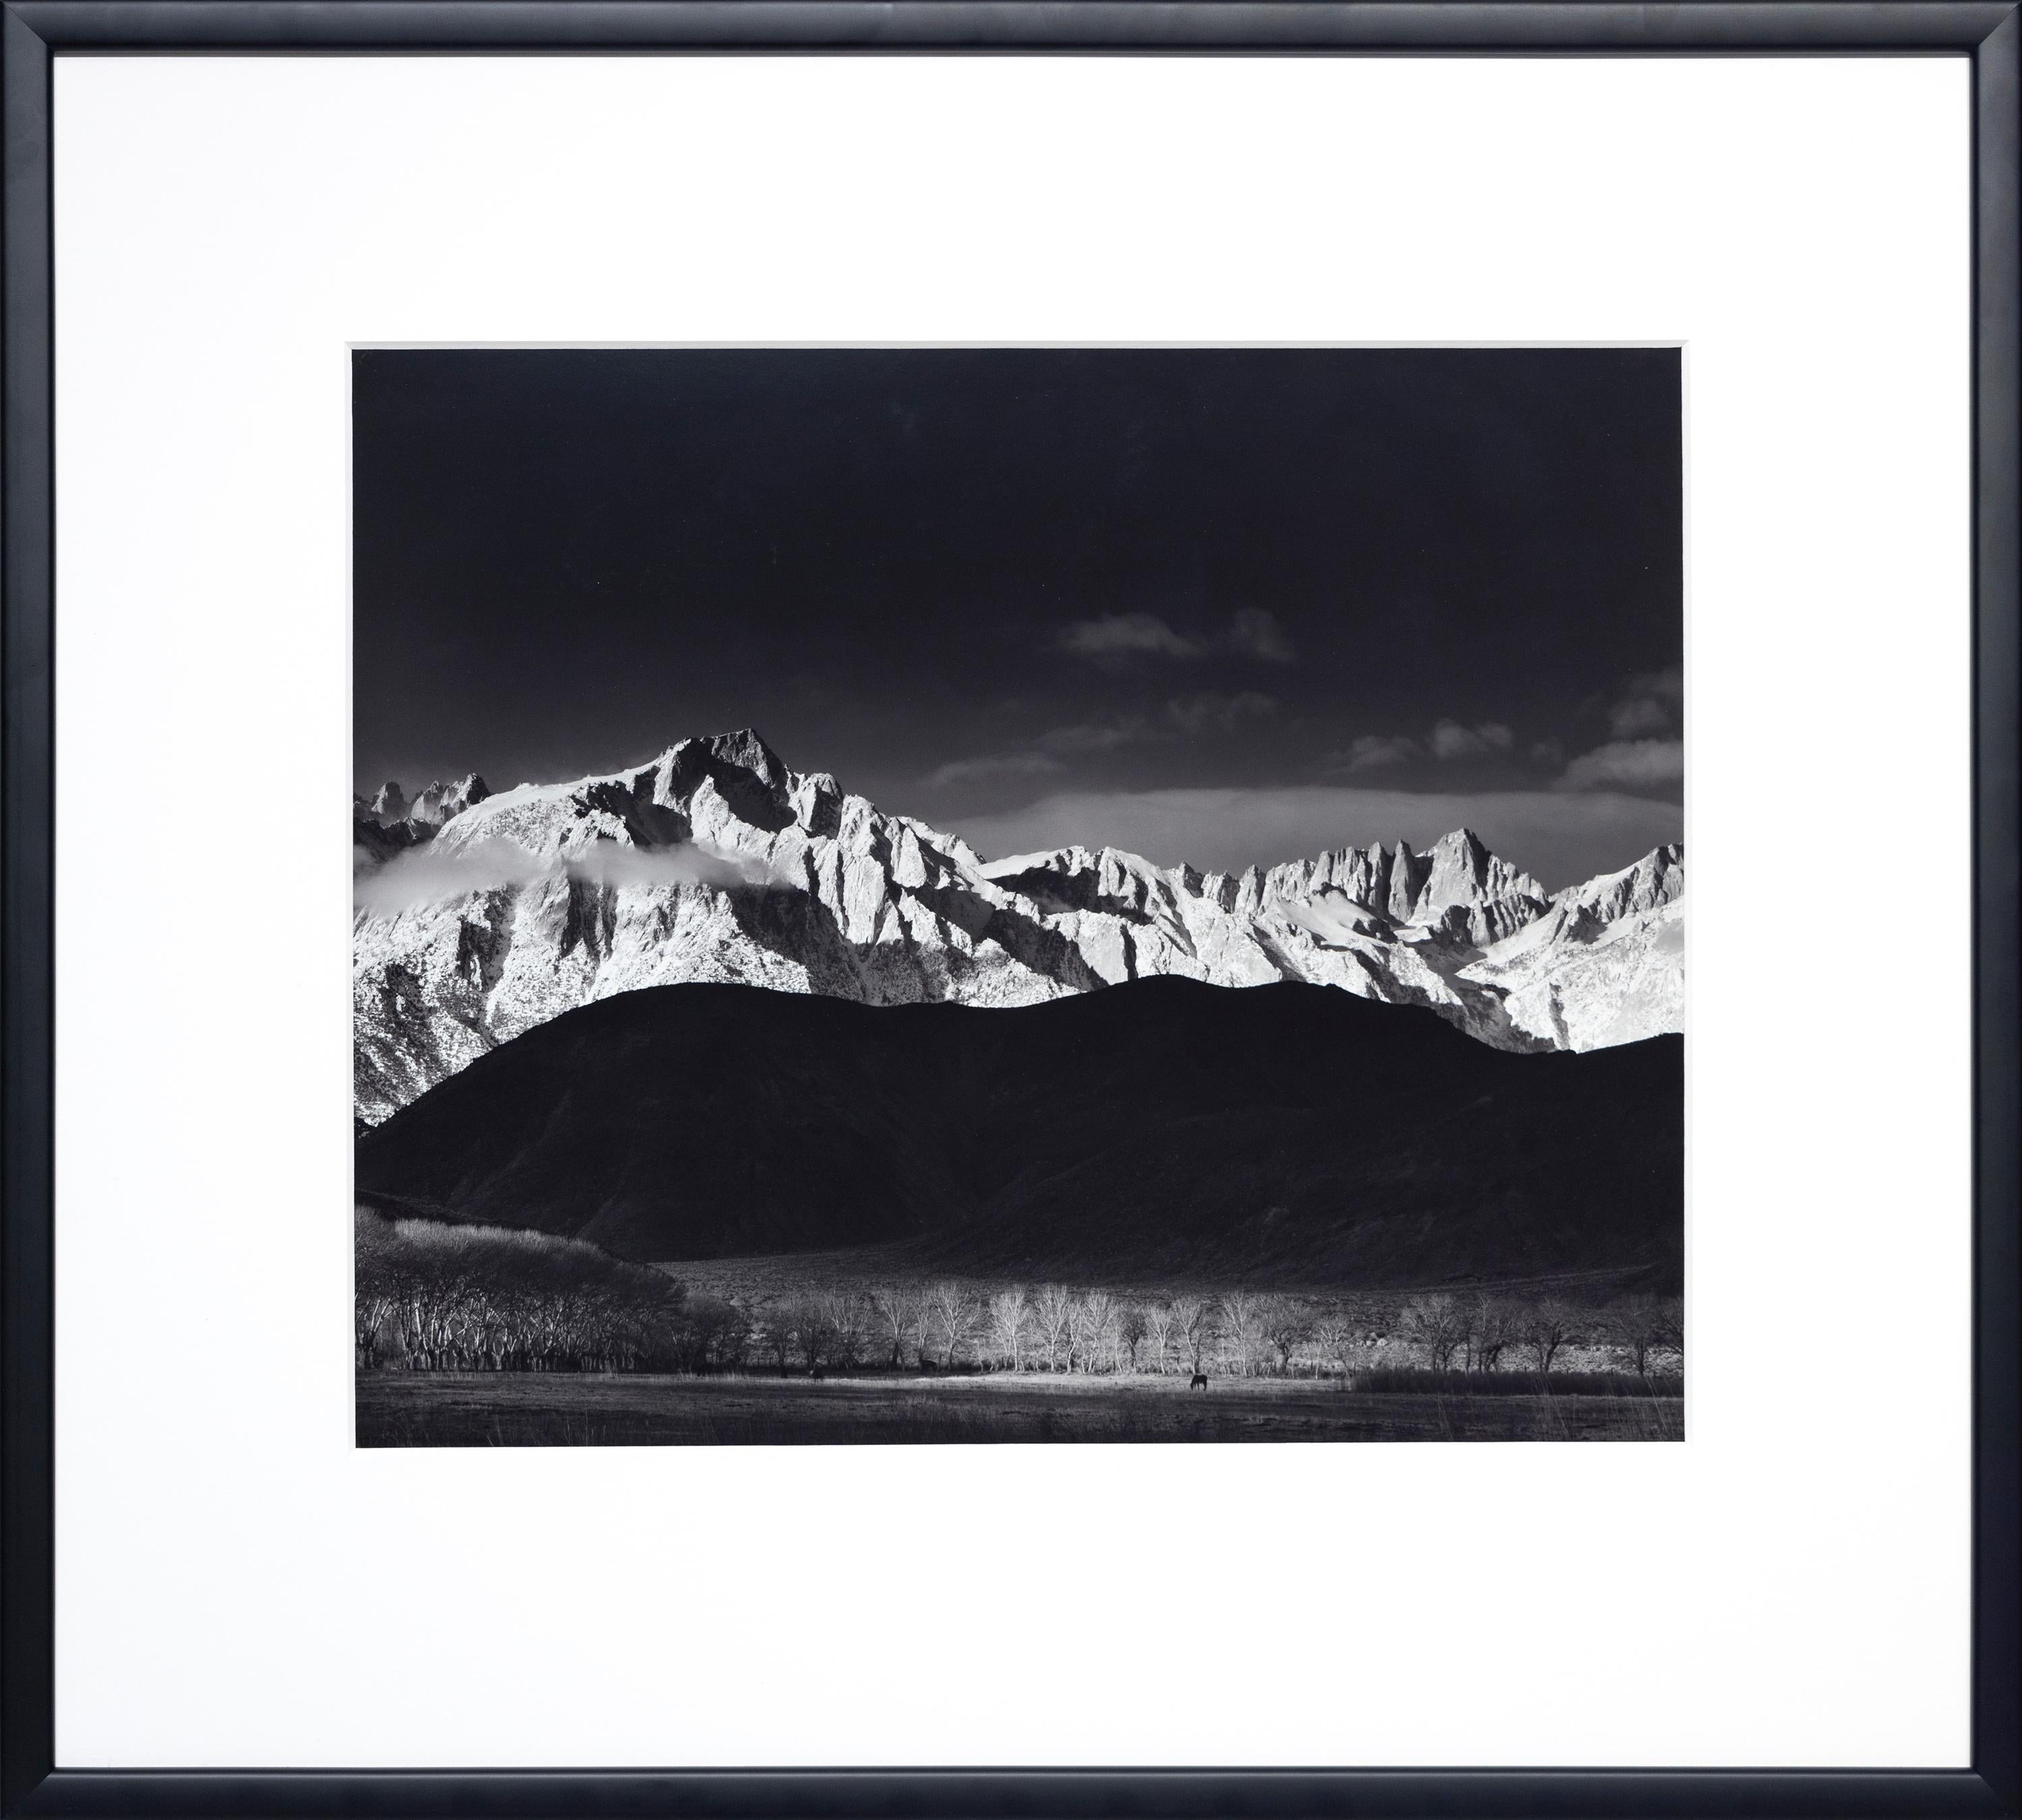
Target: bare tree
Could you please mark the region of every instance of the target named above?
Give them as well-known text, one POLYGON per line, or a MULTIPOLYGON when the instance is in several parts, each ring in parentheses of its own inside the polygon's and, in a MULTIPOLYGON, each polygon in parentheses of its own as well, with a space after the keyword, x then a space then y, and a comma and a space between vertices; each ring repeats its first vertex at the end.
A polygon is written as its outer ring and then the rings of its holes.
POLYGON ((1216 1342, 1220 1332, 1221 1310, 1214 1300, 1193 1295, 1181 1295, 1173 1299, 1172 1307, 1174 1325, 1186 1354, 1191 1358, 1193 1373, 1197 1376, 1203 1374, 1206 1354, 1216 1342))
POLYGON ((1662 1299, 1645 1295, 1624 1298, 1611 1305, 1604 1316, 1605 1330, 1615 1343, 1630 1354, 1638 1376, 1647 1376, 1652 1356, 1660 1352, 1683 1353, 1681 1306, 1675 1299, 1662 1299))
POLYGON ((892 1366, 896 1369, 902 1365, 904 1344, 914 1329, 921 1298, 914 1288, 902 1283, 881 1285, 871 1292, 871 1301, 880 1325, 880 1331, 889 1338, 892 1366))
POLYGON ((1473 1369, 1493 1372, 1499 1369, 1502 1352, 1520 1339, 1519 1311, 1503 1298, 1486 1296, 1477 1298, 1469 1310, 1469 1339, 1473 1369))
POLYGON ((991 1329, 1002 1355, 1008 1356, 1014 1373, 1022 1369, 1021 1345, 1031 1318, 1031 1303, 1026 1289, 1016 1286, 993 1296, 988 1307, 991 1329))
POLYGON ((1130 1369, 1133 1374, 1137 1369, 1137 1351, 1151 1334, 1151 1324, 1147 1309, 1134 1302, 1124 1309, 1119 1325, 1119 1339, 1128 1351, 1130 1369))
POLYGON ((1104 1291, 1092 1289, 1076 1300, 1071 1331, 1083 1361, 1083 1369, 1093 1371, 1105 1350, 1112 1352, 1119 1313, 1114 1299, 1104 1291))
POLYGON ((1685 1345, 1684 1306, 1681 1297, 1673 1296, 1660 1299, 1660 1305, 1665 1313, 1666 1323, 1661 1337, 1660 1344, 1663 1349, 1676 1354, 1682 1368, 1685 1345))
POLYGON ((389 1288, 377 1285, 369 1287, 361 1277, 355 1299, 356 1362, 359 1367, 370 1369, 377 1363, 377 1344, 381 1329, 393 1320, 398 1305, 396 1296, 389 1288))
POLYGON ((1260 1322, 1263 1338, 1278 1355, 1279 1376, 1290 1376, 1293 1356, 1298 1347, 1311 1336, 1313 1323, 1305 1306, 1285 1296, 1267 1299, 1261 1308, 1260 1322))
POLYGON ((797 1343, 797 1325, 794 1304, 776 1299, 767 1305, 765 1316, 766 1339, 765 1350, 769 1353, 779 1372, 783 1375, 797 1343))
POLYGON ((1260 1363, 1263 1346, 1264 1299, 1248 1292, 1237 1290, 1224 1296, 1221 1302, 1224 1332, 1232 1344, 1239 1369, 1247 1375, 1260 1363))
POLYGON ((947 1279, 934 1285, 929 1293, 935 1321, 943 1341, 946 1366, 951 1368, 956 1361, 958 1350, 973 1325, 976 1307, 975 1296, 968 1288, 954 1279, 947 1279))
POLYGON ((1154 1303, 1143 1311, 1148 1326, 1148 1332, 1159 1374, 1166 1373, 1171 1344, 1175 1328, 1173 1307, 1170 1299, 1154 1303))
POLYGON ((1046 1345, 1049 1371, 1057 1369, 1060 1354, 1068 1339, 1074 1302, 1072 1293, 1062 1285, 1049 1284, 1041 1286, 1035 1293, 1032 1302, 1034 1322, 1038 1337, 1046 1345))
POLYGON ((926 1362, 929 1341, 936 1317, 934 1300, 931 1291, 923 1290, 917 1294, 914 1300, 911 1335, 916 1361, 924 1367, 926 1362))
POLYGON ((1571 1339, 1575 1311, 1562 1299, 1548 1296, 1529 1305, 1524 1312, 1520 1324, 1520 1337, 1532 1350, 1541 1372, 1549 1373, 1556 1355, 1571 1339))
POLYGON ((1468 1332, 1467 1311, 1459 1299, 1450 1294, 1440 1292, 1414 1296, 1404 1307, 1403 1326, 1407 1339, 1425 1349, 1429 1366, 1436 1372, 1449 1369, 1454 1355, 1465 1343, 1468 1332))
POLYGON ((688 1342, 699 1362, 698 1369, 742 1369, 754 1340, 751 1314, 743 1304, 728 1299, 721 1302, 692 1301, 683 1322, 688 1334, 688 1342))
POLYGON ((794 1304, 792 1318, 796 1346, 804 1365, 812 1375, 830 1358, 833 1331, 826 1310, 819 1299, 807 1297, 794 1304))
POLYGON ((1346 1303, 1337 1301, 1325 1306, 1313 1323, 1313 1336, 1321 1348, 1323 1358, 1339 1362, 1344 1377, 1351 1376, 1361 1363, 1365 1347, 1365 1323, 1357 1310, 1346 1303))
POLYGON ((820 1299, 821 1314, 827 1329, 828 1355, 831 1361, 845 1371, 854 1370, 861 1361, 870 1314, 862 1296, 854 1290, 839 1289, 826 1292, 820 1299))

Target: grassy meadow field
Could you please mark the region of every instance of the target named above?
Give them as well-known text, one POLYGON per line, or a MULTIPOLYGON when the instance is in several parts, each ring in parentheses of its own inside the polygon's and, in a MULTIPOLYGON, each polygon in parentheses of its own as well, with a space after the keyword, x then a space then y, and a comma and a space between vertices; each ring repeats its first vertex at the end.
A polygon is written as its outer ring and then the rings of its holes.
POLYGON ((1590 1394, 1571 1386, 1546 1394, 1468 1394, 1454 1388, 1358 1391, 1339 1381, 1216 1379, 1207 1391, 1189 1391, 1181 1376, 1080 1376, 998 1373, 925 1379, 911 1373, 833 1378, 648 1375, 360 1372, 357 1409, 360 1446, 598 1445, 1257 1442, 1537 1441, 1674 1441, 1684 1438, 1683 1403, 1676 1383, 1656 1380, 1641 1393, 1590 1394))

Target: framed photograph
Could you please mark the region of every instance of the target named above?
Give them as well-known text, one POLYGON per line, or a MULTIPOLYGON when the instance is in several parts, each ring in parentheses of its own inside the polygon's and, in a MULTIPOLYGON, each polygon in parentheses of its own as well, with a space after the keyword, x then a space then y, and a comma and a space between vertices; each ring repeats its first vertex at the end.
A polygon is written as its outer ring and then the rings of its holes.
POLYGON ((1576 6, 266 3, 5 5, 5 1270, 4 1811, 10 1813, 2017 1813, 2017 1680, 2018 913, 2017 33, 2009 5, 1576 6))

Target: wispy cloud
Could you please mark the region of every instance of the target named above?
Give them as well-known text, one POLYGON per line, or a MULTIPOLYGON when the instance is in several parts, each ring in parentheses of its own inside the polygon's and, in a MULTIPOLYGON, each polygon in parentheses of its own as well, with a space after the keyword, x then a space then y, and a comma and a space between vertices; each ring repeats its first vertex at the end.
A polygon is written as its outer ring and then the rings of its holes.
POLYGON ((1651 795, 1676 795, 1684 779, 1681 667, 1674 664, 1661 670, 1632 675, 1610 696, 1600 697, 1590 707, 1604 703, 1611 740, 1572 758, 1558 780, 1557 788, 1571 792, 1617 790, 1651 795))
POLYGON ((1053 775, 1064 772, 1067 767, 1058 758, 1038 751, 1012 751, 975 757, 943 764, 926 775, 923 781, 932 788, 968 782, 1053 775))
POLYGON ((1617 739, 1628 739, 1640 736, 1668 733, 1673 727, 1673 716, 1665 704, 1653 699, 1638 698, 1617 704, 1610 710, 1610 729, 1617 739))
POLYGON ((1157 616, 1140 611, 1119 615, 1104 615, 1070 625, 1059 637, 1059 648, 1071 655, 1103 661, 1138 656, 1154 655, 1184 660, 1204 656, 1207 647, 1199 641, 1181 635, 1157 616))
POLYGON ((1110 751, 1141 743, 1155 736, 1154 729, 1141 717, 1133 716, 1115 722, 1076 725, 1052 729, 1034 742, 1041 752, 1057 755, 1075 755, 1110 751))
POLYGON ((1243 608, 1235 613, 1226 641, 1230 649, 1268 663, 1288 663, 1294 660, 1295 651, 1274 615, 1263 608, 1243 608))
POLYGON ((1608 709, 1611 734, 1617 740, 1675 733, 1681 725, 1682 692, 1681 667, 1674 665, 1655 672, 1641 673, 1631 677, 1608 709))
POLYGON ((1482 757, 1494 752, 1507 752, 1511 747, 1513 738, 1510 728, 1500 722, 1487 722, 1470 729, 1450 719, 1442 719, 1434 728, 1429 742, 1435 757, 1444 761, 1482 757))
POLYGON ((1272 663, 1289 663, 1297 656, 1294 645, 1273 613, 1260 607, 1237 610, 1225 630, 1205 635, 1180 631, 1159 616, 1141 611, 1101 616, 1071 624, 1060 634, 1056 644, 1062 652, 1104 665, 1115 665, 1138 659, 1158 658, 1187 661, 1222 653, 1272 663))
POLYGON ((1346 752, 1329 755, 1326 768, 1352 773, 1395 766, 1411 762, 1425 757, 1424 747, 1415 740, 1404 736, 1366 735, 1355 740, 1346 752))
POLYGON ((761 861, 692 844, 647 850, 602 840, 574 856, 539 856, 503 839, 466 842, 446 850, 431 843, 399 854, 354 879, 354 905, 375 915, 387 916, 486 891, 518 887, 546 876, 580 881, 608 887, 700 884, 721 889, 768 889, 792 882, 777 875, 761 861))
POLYGON ((1324 763, 1328 771, 1352 773, 1419 762, 1429 756, 1443 763, 1509 753, 1515 743, 1511 729, 1503 723, 1489 721, 1469 728, 1451 718, 1443 718, 1422 739, 1404 735, 1370 734, 1356 738, 1345 752, 1330 754, 1324 763))
POLYGON ((1557 788, 1571 791, 1616 789, 1643 791, 1673 790, 1682 783, 1684 775, 1683 746, 1678 740, 1648 739, 1611 742, 1575 758, 1567 767, 1557 788))
POLYGON ((1141 714, 1055 727, 1036 736, 1026 746, 945 762, 927 774, 922 781, 933 788, 972 783, 1049 778, 1067 772, 1073 760, 1097 757, 1135 747, 1214 733, 1231 733, 1244 723, 1275 714, 1279 705, 1274 698, 1256 691, 1225 693, 1209 691, 1176 698, 1167 703, 1162 719, 1155 722, 1141 714))
POLYGON ((1166 717, 1173 725, 1190 736, 1210 731, 1232 732, 1246 722, 1272 717, 1279 705, 1272 696, 1253 690, 1230 694, 1210 691, 1173 699, 1166 704, 1166 717))

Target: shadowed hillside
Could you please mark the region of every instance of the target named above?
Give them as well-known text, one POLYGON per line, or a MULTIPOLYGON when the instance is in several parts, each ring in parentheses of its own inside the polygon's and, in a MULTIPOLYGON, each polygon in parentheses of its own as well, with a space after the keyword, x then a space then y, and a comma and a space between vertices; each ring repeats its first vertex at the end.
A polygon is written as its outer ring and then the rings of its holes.
POLYGON ((981 1272, 1398 1284, 1641 1268, 1653 1288, 1678 1287, 1682 1255, 1682 1040, 1673 1035, 1585 1054, 1513 1054, 1489 1048, 1418 1009, 1380 1005, 1334 989, 1286 983, 1243 990, 1158 978, 1024 1008, 987 1011, 943 1003, 888 1007, 738 986, 687 985, 626 992, 569 1012, 484 1056, 359 1140, 358 1193, 392 1212, 538 1228, 641 1261, 705 1258, 900 1243, 923 1266, 981 1272))

